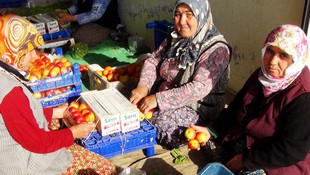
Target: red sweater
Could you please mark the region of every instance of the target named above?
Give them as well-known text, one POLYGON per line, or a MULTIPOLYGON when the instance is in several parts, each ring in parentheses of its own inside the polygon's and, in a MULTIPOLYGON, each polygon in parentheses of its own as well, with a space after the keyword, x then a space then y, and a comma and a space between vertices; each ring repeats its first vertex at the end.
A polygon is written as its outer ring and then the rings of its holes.
MULTIPOLYGON (((61 148, 69 146, 74 143, 74 139, 72 133, 69 129, 63 129, 54 131, 52 130, 48 132, 43 129, 39 128, 34 116, 30 107, 29 101, 27 97, 24 93, 21 87, 15 87, 7 94, 0 105, 0 111, 7 128, 13 139, 17 142, 24 148, 32 152, 39 153, 48 153, 56 151, 61 148)), ((44 108, 43 112, 47 120, 50 124, 52 118, 53 110, 52 108, 44 108)))

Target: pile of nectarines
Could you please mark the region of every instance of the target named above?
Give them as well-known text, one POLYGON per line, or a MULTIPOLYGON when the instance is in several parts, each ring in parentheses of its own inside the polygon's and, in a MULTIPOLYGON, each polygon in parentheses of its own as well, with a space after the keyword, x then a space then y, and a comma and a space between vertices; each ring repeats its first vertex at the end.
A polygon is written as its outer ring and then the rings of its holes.
POLYGON ((61 75, 68 72, 72 69, 72 65, 68 58, 64 57, 63 57, 59 59, 57 58, 52 61, 51 60, 51 59, 46 56, 42 54, 43 55, 38 56, 38 58, 32 59, 31 63, 30 63, 28 71, 28 75, 27 79, 32 82, 35 81, 49 77, 55 77, 59 75, 61 75))
POLYGON ((105 70, 99 70, 95 71, 97 74, 105 80, 109 82, 118 81, 123 82, 121 83, 126 84, 131 81, 134 82, 138 82, 139 79, 142 66, 142 63, 133 63, 127 66, 114 69, 110 66, 107 66, 103 69, 105 70))
POLYGON ((74 86, 68 86, 66 87, 62 87, 54 89, 50 89, 45 91, 34 92, 33 95, 35 98, 40 99, 46 97, 52 97, 50 96, 61 94, 66 92, 74 88, 72 87, 74 86))
POLYGON ((188 140, 188 148, 192 150, 199 150, 200 148, 200 144, 204 143, 208 140, 207 139, 206 133, 202 132, 196 132, 196 130, 195 129, 190 127, 186 129, 184 135, 185 133, 185 136, 188 140))
POLYGON ((70 111, 71 117, 77 124, 87 122, 94 122, 96 117, 94 113, 88 105, 84 102, 80 104, 78 101, 72 101, 69 105, 68 109, 69 113, 70 111))

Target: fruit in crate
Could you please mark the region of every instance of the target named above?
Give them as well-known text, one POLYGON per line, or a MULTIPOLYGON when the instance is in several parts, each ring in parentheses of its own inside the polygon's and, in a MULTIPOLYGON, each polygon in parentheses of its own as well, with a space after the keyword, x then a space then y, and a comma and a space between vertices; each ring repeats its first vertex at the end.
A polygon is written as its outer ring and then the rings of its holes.
POLYGON ((96 70, 95 72, 102 78, 109 82, 119 81, 123 83, 124 84, 126 84, 130 82, 138 82, 140 75, 140 74, 142 67, 143 64, 141 63, 133 63, 131 64, 126 66, 122 66, 114 69, 110 66, 106 66, 103 70, 96 70))
POLYGON ((40 55, 36 58, 32 59, 32 60, 29 66, 28 75, 27 79, 32 82, 49 77, 55 77, 59 75, 62 75, 68 72, 72 69, 72 65, 70 61, 66 57, 58 58, 52 60, 46 56, 42 54, 43 55, 40 55))
POLYGON ((69 105, 68 110, 71 114, 72 119, 74 119, 75 123, 80 124, 78 123, 89 122, 94 122, 96 118, 94 113, 89 106, 85 103, 84 102, 80 104, 78 101, 72 101, 69 105))
POLYGON ((72 53, 74 58, 80 60, 78 59, 83 59, 83 58, 88 52, 88 45, 85 43, 83 43, 79 42, 75 44, 72 48, 72 53))

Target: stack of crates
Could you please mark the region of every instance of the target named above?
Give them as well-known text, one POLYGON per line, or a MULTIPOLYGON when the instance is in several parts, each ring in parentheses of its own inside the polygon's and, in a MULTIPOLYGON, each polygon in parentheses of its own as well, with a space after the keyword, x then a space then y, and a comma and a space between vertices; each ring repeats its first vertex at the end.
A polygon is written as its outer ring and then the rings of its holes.
MULTIPOLYGON (((46 91, 50 90, 54 90, 60 88, 71 87, 64 91, 65 92, 59 94, 55 94, 51 96, 46 96, 39 99, 38 99, 44 108, 45 107, 52 107, 57 106, 69 101, 78 97, 82 91, 82 82, 81 77, 80 66, 77 62, 72 65, 72 69, 68 72, 62 75, 58 75, 57 77, 50 78, 50 77, 32 82, 28 82, 27 85, 32 89, 33 93, 46 91)), ((58 55, 62 55, 62 49, 60 48, 56 48, 56 54, 58 55)))
POLYGON ((25 6, 27 2, 27 0, 0 0, 0 8, 7 8, 14 7, 25 6))
POLYGON ((167 20, 163 20, 161 21, 155 21, 151 23, 147 23, 146 26, 147 29, 151 29, 154 28, 154 34, 155 50, 158 49, 159 46, 162 42, 167 36, 167 34, 169 34, 174 30, 174 26, 173 24, 166 21, 167 20))
POLYGON ((80 144, 87 149, 101 155, 108 159, 120 155, 139 150, 144 150, 146 157, 152 157, 155 153, 155 145, 157 144, 156 139, 156 128, 147 121, 145 120, 140 123, 140 129, 135 130, 125 133, 117 133, 110 135, 103 136, 98 132, 92 132, 90 136, 86 138, 79 140, 80 144))

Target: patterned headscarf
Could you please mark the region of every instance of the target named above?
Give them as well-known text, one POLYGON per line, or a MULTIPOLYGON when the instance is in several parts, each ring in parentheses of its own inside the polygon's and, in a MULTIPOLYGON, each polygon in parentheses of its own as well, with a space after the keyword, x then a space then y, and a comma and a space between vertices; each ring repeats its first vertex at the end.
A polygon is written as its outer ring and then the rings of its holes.
POLYGON ((21 69, 24 58, 27 53, 40 46, 44 44, 43 37, 39 33, 34 25, 24 18, 13 14, 8 14, 10 15, 5 15, 0 17, 0 50, 1 60, 8 64, 12 65, 18 69, 21 69))
POLYGON ((263 84, 264 88, 264 92, 265 96, 269 96, 272 93, 277 91, 282 90, 289 86, 300 74, 302 70, 305 66, 309 58, 307 37, 301 28, 295 25, 290 24, 286 24, 276 28, 268 35, 262 49, 261 67, 261 71, 258 78, 261 83, 263 84), (271 76, 267 73, 266 69, 263 64, 265 51, 268 46, 274 46, 279 48, 284 51, 288 54, 292 56, 293 60, 293 64, 292 64, 286 68, 284 77, 280 78, 276 78, 271 76))
POLYGON ((198 27, 196 32, 194 36, 190 38, 183 38, 175 31, 171 33, 172 38, 172 42, 171 47, 166 53, 166 57, 170 59, 179 59, 180 63, 179 67, 185 69, 189 65, 193 64, 197 60, 202 49, 207 47, 211 45, 215 42, 220 40, 226 42, 224 38, 220 33, 213 23, 212 17, 211 10, 208 0, 177 0, 173 12, 173 18, 175 13, 177 6, 181 4, 185 4, 189 6, 194 14, 194 15, 198 21, 198 27))

